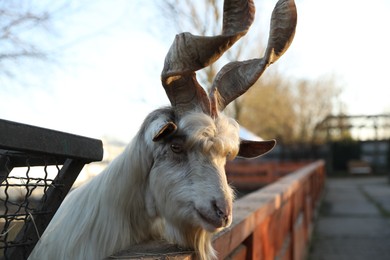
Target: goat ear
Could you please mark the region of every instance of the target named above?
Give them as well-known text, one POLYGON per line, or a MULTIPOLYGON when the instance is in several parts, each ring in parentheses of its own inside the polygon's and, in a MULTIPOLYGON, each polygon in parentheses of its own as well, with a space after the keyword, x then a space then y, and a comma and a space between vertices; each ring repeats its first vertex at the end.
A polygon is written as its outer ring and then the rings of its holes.
POLYGON ((276 140, 261 141, 257 141, 241 140, 239 150, 237 157, 238 156, 246 158, 254 158, 265 154, 273 149, 276 144, 276 140))
POLYGON ((157 133, 153 138, 153 140, 154 142, 159 141, 164 138, 170 135, 176 131, 177 127, 175 123, 171 122, 167 122, 166 124, 161 127, 157 133))

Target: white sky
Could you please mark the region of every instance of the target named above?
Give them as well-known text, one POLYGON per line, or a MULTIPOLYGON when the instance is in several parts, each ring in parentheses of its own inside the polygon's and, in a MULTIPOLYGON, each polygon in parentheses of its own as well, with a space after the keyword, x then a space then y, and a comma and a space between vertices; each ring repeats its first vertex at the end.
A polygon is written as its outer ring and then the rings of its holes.
MULTIPOLYGON (((152 110, 169 103, 160 84, 160 73, 165 55, 175 34, 175 28, 168 28, 165 22, 159 22, 159 12, 155 10, 151 0, 145 1, 99 1, 85 10, 77 13, 68 24, 61 24, 62 31, 57 40, 67 42, 85 33, 93 35, 66 49, 60 65, 48 63, 42 64, 31 73, 21 71, 19 81, 0 81, 0 118, 51 128, 62 131, 98 138, 108 136, 127 141, 134 135, 146 114, 152 110), (104 26, 109 27, 96 35, 92 33, 104 26)), ((387 73, 390 56, 390 34, 387 28, 390 24, 390 0, 296 0, 298 11, 298 23, 296 35, 293 43, 283 58, 278 61, 280 67, 286 77, 315 79, 320 76, 334 74, 343 88, 342 100, 346 103, 348 112, 352 114, 375 114, 390 112, 390 88, 387 73)), ((265 18, 253 22, 262 24, 258 27, 268 26, 269 17, 276 0, 256 1, 258 15, 265 18)))

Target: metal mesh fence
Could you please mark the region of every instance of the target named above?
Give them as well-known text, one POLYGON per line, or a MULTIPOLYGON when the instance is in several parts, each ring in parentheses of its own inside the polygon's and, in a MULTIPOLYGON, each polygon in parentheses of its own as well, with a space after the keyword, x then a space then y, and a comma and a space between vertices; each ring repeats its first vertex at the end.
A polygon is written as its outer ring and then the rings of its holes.
POLYGON ((28 257, 78 176, 85 164, 101 160, 103 156, 102 142, 99 140, 15 122, 0 119, 0 259, 24 260, 28 257))
MULTIPOLYGON (((9 255, 10 249, 15 248, 18 250, 22 250, 33 243, 25 234, 27 226, 26 222, 33 222, 37 216, 52 213, 47 211, 43 211, 38 208, 46 201, 48 188, 52 185, 62 185, 53 182, 54 178, 59 173, 61 166, 57 163, 55 158, 39 157, 30 154, 18 153, 14 153, 0 150, 1 174, 2 181, 0 185, 0 256, 4 259, 11 259, 9 255)), ((39 237, 39 233, 36 228, 37 236, 39 237)))

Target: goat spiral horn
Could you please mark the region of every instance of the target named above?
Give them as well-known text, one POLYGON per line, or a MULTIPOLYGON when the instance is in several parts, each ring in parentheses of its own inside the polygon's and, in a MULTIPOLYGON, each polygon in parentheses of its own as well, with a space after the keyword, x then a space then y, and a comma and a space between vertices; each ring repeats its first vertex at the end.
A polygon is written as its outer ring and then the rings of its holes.
POLYGON ((246 33, 253 21, 254 15, 254 5, 252 0, 226 0, 224 3, 223 26, 222 34, 217 36, 208 37, 204 36, 195 36, 189 33, 182 33, 177 35, 165 59, 164 67, 161 76, 162 83, 169 99, 177 114, 180 114, 195 109, 200 106, 204 112, 210 114, 210 103, 207 95, 196 79, 195 71, 203 68, 214 62, 241 37, 246 33))
POLYGON ((262 74, 267 67, 278 59, 289 47, 294 36, 297 19, 297 15, 294 0, 279 0, 276 5, 272 14, 269 39, 264 58, 238 62, 232 62, 224 66, 216 76, 210 92, 210 98, 196 79, 195 71, 203 68, 214 62, 241 37, 245 35, 253 21, 255 11, 253 0, 226 0, 224 4, 223 27, 221 35, 208 37, 204 36, 195 36, 189 33, 182 33, 177 35, 165 59, 164 67, 161 76, 162 84, 175 111, 179 115, 198 108, 214 117, 232 101, 247 91, 262 74))
POLYGON ((267 67, 273 63, 283 55, 290 45, 294 37, 297 20, 296 6, 293 0, 279 0, 276 5, 272 13, 269 38, 264 58, 250 60, 239 62, 232 62, 226 65, 219 71, 214 80, 210 95, 212 110, 216 113, 223 110, 229 103, 247 91, 257 80, 260 77, 267 67))

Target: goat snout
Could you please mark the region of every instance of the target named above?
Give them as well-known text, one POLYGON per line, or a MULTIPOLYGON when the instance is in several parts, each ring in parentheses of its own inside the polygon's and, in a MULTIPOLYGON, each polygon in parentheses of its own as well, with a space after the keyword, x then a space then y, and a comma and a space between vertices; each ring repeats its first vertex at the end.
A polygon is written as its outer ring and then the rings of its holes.
POLYGON ((231 204, 221 200, 221 201, 215 200, 211 202, 209 207, 205 208, 201 207, 196 210, 199 216, 203 223, 204 228, 212 232, 216 231, 222 228, 230 225, 231 221, 231 204))

